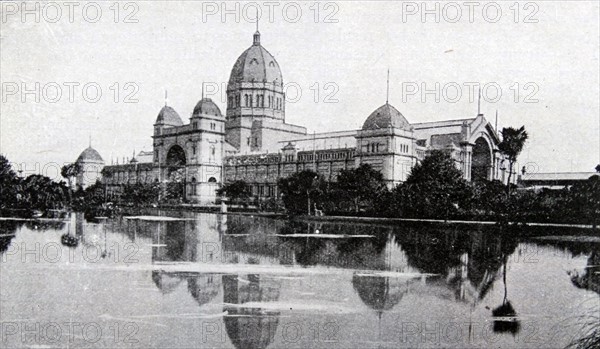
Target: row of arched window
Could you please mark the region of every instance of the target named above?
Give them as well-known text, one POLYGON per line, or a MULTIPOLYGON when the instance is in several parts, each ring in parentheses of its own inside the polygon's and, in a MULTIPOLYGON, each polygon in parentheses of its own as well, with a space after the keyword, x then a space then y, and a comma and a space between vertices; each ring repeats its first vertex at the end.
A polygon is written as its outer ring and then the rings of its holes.
MULTIPOLYGON (((264 94, 259 94, 255 96, 252 94, 243 94, 243 106, 248 107, 265 107, 265 101, 264 94)), ((277 110, 283 110, 283 101, 282 97, 267 96, 267 102, 266 106, 269 108, 273 108, 277 110)), ((237 94, 235 97, 231 95, 228 99, 228 107, 241 107, 241 95, 237 94)))
POLYGON ((383 150, 383 146, 379 143, 377 142, 373 142, 371 143, 364 143, 363 145, 363 149, 362 149, 364 153, 377 153, 381 151, 379 150, 383 150))

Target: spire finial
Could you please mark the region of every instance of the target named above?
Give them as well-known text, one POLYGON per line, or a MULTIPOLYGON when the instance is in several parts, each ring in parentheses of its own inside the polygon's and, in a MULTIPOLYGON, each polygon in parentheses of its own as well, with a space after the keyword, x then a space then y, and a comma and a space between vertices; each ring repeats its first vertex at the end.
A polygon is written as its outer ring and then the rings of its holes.
POLYGON ((259 17, 258 8, 257 6, 256 13, 256 32, 259 32, 259 17))
POLYGON ((495 125, 495 131, 498 132, 498 110, 496 110, 495 125))
POLYGON ((168 91, 169 90, 165 89, 165 99, 164 97, 165 102, 165 106, 167 106, 168 98, 168 91))
POLYGON ((254 33, 253 40, 253 45, 260 45, 260 41, 259 22, 259 16, 258 9, 257 7, 256 14, 256 32, 254 33))
POLYGON ((88 146, 91 148, 91 134, 89 134, 89 140, 88 138, 89 144, 88 146))
POLYGON ((386 104, 389 104, 389 78, 390 72, 388 67, 387 74, 387 82, 386 99, 386 104))
POLYGON ((478 98, 478 115, 481 115, 481 87, 479 87, 478 98))
POLYGON ((202 98, 200 99, 204 99, 204 82, 202 82, 201 95, 202 98))

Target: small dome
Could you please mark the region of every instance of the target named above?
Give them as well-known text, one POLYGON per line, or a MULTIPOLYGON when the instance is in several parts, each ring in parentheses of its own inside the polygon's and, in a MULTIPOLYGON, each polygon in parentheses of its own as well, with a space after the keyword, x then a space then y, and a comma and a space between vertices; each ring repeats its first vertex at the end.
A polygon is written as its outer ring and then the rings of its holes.
POLYGON ((234 65, 230 75, 228 89, 234 88, 233 84, 241 82, 262 82, 274 83, 275 81, 279 84, 283 83, 282 75, 279 65, 275 59, 260 43, 260 33, 254 33, 254 41, 253 45, 241 54, 234 65))
POLYGON ((395 128, 407 130, 412 130, 412 126, 410 124, 402 114, 394 107, 387 103, 377 109, 368 117, 363 125, 362 130, 374 130, 388 128, 395 128))
POLYGON ((81 153, 77 159, 76 162, 80 163, 81 162, 101 162, 103 163, 104 161, 98 152, 90 146, 81 153))
POLYGON ((182 126, 183 123, 178 113, 174 109, 169 106, 164 106, 161 110, 158 115, 155 123, 156 125, 173 126, 182 126))
POLYGON ((209 98, 202 98, 196 105, 193 111, 192 117, 204 115, 219 116, 221 118, 222 114, 218 106, 209 98))

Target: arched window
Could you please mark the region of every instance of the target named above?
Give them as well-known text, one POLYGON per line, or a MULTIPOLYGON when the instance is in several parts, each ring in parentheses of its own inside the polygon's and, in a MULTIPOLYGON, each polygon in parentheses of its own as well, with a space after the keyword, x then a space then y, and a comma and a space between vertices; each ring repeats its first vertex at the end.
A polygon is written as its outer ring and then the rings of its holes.
POLYGON ((210 177, 208 181, 210 183, 216 183, 217 181, 215 177, 210 177))
POLYGON ((191 182, 191 194, 193 195, 197 195, 197 181, 195 177, 192 177, 191 182))
POLYGON ((244 97, 244 103, 247 108, 249 105, 249 98, 247 94, 245 94, 244 97))

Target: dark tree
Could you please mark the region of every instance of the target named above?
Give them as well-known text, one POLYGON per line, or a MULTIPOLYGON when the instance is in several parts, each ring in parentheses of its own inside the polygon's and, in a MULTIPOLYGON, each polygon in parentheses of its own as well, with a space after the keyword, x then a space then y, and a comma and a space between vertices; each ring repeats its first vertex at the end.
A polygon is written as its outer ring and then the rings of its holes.
POLYGON ((511 184, 511 180, 514 166, 516 162, 517 158, 521 152, 528 138, 528 135, 523 125, 518 129, 510 127, 502 129, 502 141, 498 145, 498 147, 502 153, 506 155, 509 162, 509 169, 508 184, 506 188, 507 192, 507 195, 510 195, 511 184))
POLYGON ((19 179, 13 169, 7 158, 1 155, 0 156, 0 208, 6 208, 13 207, 17 204, 18 192, 18 185, 19 179))
POLYGON ((311 214, 314 205, 322 205, 322 200, 327 190, 327 183, 315 172, 308 170, 295 173, 287 178, 279 179, 278 184, 286 210, 293 214, 311 214))
POLYGON ((251 187, 244 180, 239 180, 226 184, 216 191, 219 196, 227 196, 232 202, 239 203, 246 203, 252 194, 251 187))
POLYGON ((121 200, 125 202, 131 203, 135 206, 141 206, 151 204, 157 202, 160 189, 159 183, 136 183, 126 185, 123 189, 121 200))
POLYGON ((61 176, 66 179, 68 184, 69 188, 72 188, 72 178, 76 177, 77 175, 81 173, 82 169, 81 165, 77 162, 73 163, 64 165, 61 169, 61 176))
POLYGON ((350 170, 342 170, 339 175, 337 181, 337 188, 339 192, 353 203, 354 211, 359 212, 361 204, 366 207, 373 207, 374 203, 381 192, 386 190, 385 182, 381 172, 373 169, 369 164, 361 164, 358 168, 350 170))
POLYGON ((397 187, 395 191, 403 214, 418 217, 439 217, 443 215, 447 216, 451 213, 457 212, 459 208, 464 208, 471 197, 471 191, 463 177, 462 173, 457 167, 454 160, 445 151, 434 150, 419 163, 414 166, 406 182, 397 187))

